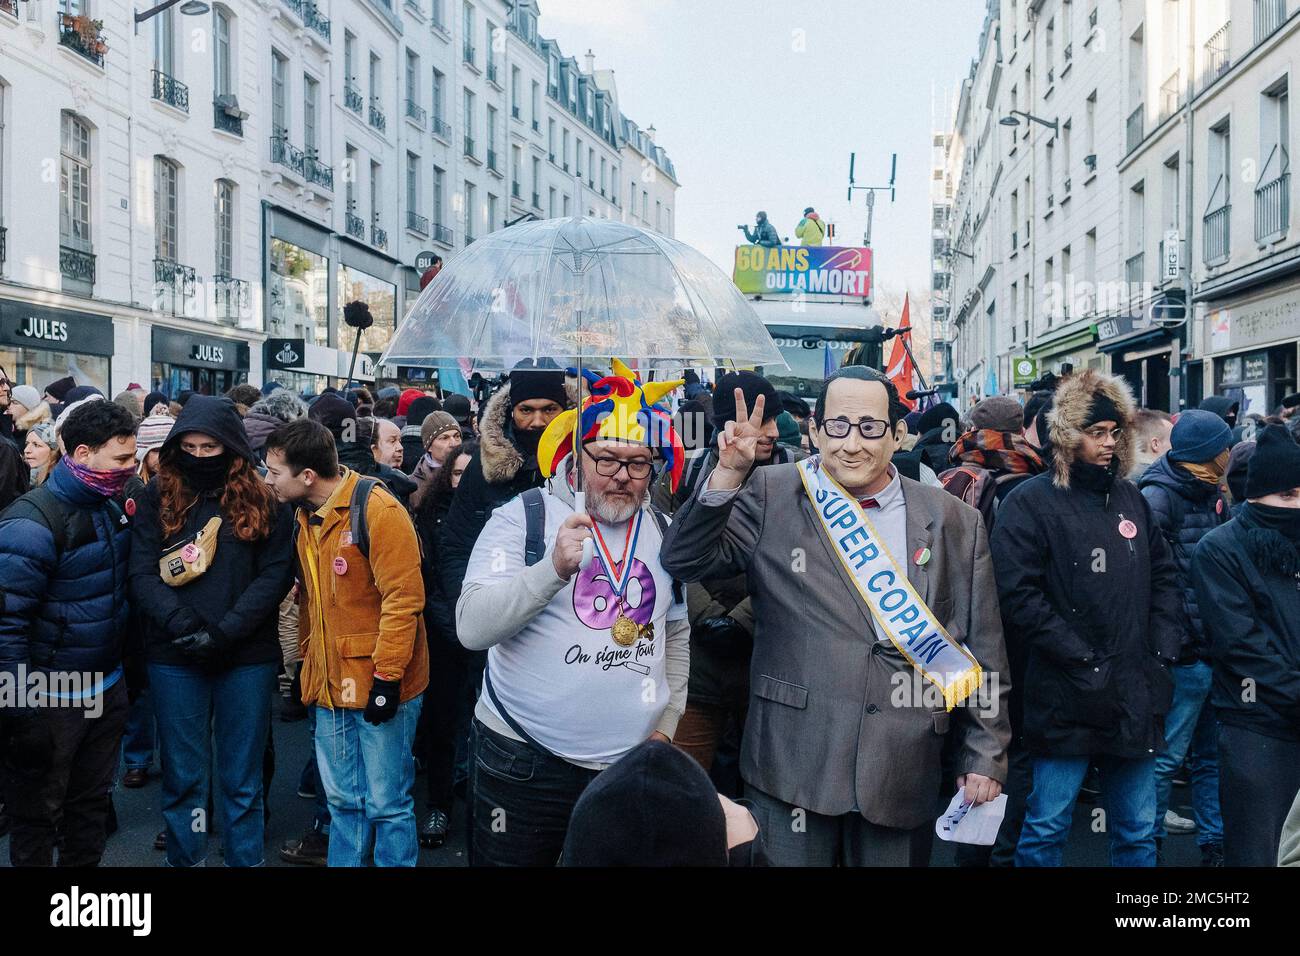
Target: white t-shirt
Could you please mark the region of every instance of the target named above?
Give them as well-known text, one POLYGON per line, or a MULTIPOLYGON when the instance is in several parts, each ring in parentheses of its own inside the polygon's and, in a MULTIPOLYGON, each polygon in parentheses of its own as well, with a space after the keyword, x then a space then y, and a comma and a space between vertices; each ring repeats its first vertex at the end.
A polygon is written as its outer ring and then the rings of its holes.
MULTIPOLYGON (((623 613, 638 624, 653 624, 653 637, 623 648, 613 640, 610 629, 618 612, 604 567, 597 556, 584 571, 580 569, 521 633, 488 649, 488 670, 494 691, 509 715, 546 749, 570 761, 612 763, 653 733, 670 699, 665 668, 666 621, 686 619, 687 605, 673 600, 672 579, 660 563, 661 534, 648 506, 643 514, 633 559, 632 574, 624 594, 623 613)), ((524 568, 525 514, 521 498, 517 497, 494 511, 476 543, 467 568, 465 583, 494 584, 517 577, 524 568)), ((555 496, 544 492, 546 562, 561 524, 574 510, 555 496)), ((628 525, 614 526, 597 525, 615 560, 621 559, 628 525)), ((482 701, 495 715, 502 716, 485 691, 482 701)))

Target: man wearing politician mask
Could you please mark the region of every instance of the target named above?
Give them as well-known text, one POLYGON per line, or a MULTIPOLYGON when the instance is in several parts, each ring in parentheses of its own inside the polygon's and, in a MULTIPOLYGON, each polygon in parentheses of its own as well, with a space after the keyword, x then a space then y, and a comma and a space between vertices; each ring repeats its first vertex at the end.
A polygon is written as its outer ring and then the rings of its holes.
POLYGON ((742 747, 741 773, 772 861, 778 865, 924 865, 928 859, 945 739, 953 733, 954 783, 977 805, 1000 795, 1010 731, 1006 710, 1006 656, 987 538, 980 515, 947 493, 900 476, 890 462, 907 412, 891 382, 875 369, 850 365, 824 382, 809 429, 819 453, 804 461, 749 471, 764 410, 740 408, 719 439, 719 464, 697 494, 678 511, 665 539, 661 560, 671 575, 686 580, 747 573, 755 620, 750 712, 742 747))

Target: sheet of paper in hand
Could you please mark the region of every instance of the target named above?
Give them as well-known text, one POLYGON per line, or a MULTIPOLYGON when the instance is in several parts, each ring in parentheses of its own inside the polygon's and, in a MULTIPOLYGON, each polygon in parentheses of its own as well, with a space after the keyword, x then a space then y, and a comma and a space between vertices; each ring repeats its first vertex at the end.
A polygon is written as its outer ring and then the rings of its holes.
POLYGON ((941 840, 987 846, 995 842, 1006 808, 1007 797, 1005 793, 975 808, 966 800, 964 787, 954 795, 948 807, 936 821, 935 832, 941 840))

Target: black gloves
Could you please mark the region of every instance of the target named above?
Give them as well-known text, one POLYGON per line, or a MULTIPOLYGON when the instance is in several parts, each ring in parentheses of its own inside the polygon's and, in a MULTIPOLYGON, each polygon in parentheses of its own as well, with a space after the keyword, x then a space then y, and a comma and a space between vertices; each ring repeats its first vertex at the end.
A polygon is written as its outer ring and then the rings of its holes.
POLYGON ((375 725, 380 725, 392 719, 396 714, 400 701, 400 681, 384 680, 376 677, 373 681, 369 699, 363 715, 366 722, 375 725))
POLYGON ((221 649, 219 643, 207 629, 202 629, 175 639, 171 642, 171 646, 181 653, 188 662, 200 666, 211 666, 217 659, 221 649))
POLYGON ((691 636, 699 645, 717 655, 725 657, 744 657, 752 652, 752 637, 739 623, 729 616, 702 619, 692 625, 691 636))

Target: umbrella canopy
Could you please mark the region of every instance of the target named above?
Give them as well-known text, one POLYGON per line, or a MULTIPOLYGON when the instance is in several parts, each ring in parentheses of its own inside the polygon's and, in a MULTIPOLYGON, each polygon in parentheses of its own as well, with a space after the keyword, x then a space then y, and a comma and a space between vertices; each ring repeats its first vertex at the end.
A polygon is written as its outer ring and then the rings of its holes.
POLYGON ((393 365, 432 366, 447 358, 470 359, 473 371, 506 371, 522 360, 550 360, 561 367, 589 364, 593 359, 619 357, 636 360, 640 369, 678 370, 685 365, 754 365, 787 366, 759 317, 728 277, 699 252, 673 239, 620 221, 577 217, 527 222, 502 229, 481 238, 455 257, 424 290, 397 331, 380 362, 393 365))

